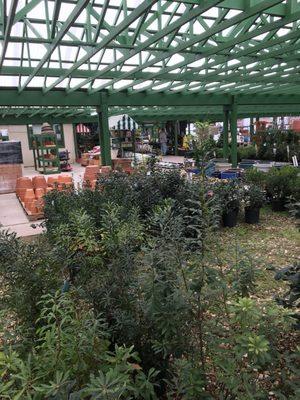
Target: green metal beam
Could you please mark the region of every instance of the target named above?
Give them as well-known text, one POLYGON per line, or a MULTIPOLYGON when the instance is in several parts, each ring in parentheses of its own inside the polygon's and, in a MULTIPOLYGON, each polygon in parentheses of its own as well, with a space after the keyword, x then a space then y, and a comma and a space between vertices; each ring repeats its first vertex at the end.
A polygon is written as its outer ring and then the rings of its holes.
POLYGON ((237 103, 236 105, 234 98, 233 101, 231 108, 230 115, 230 121, 231 141, 231 157, 232 167, 235 168, 237 167, 237 103))
POLYGON ((52 16, 51 31, 50 36, 52 40, 55 38, 55 34, 57 21, 58 19, 62 1, 60 0, 55 0, 54 6, 53 17, 52 16))
POLYGON ((5 26, 4 41, 3 41, 1 53, 0 58, 0 72, 3 65, 10 37, 11 31, 14 21, 15 12, 18 4, 18 0, 12 0, 10 9, 8 17, 6 21, 5 26))
MULTIPOLYGON (((159 79, 160 76, 171 71, 187 65, 194 62, 210 56, 214 56, 218 53, 231 48, 238 44, 250 39, 256 36, 261 35, 274 29, 279 29, 283 26, 300 18, 300 12, 298 12, 292 16, 273 22, 262 27, 256 30, 253 30, 241 36, 233 39, 214 47, 210 50, 203 50, 202 55, 198 55, 194 56, 186 57, 185 60, 173 66, 162 68, 159 72, 151 74, 147 79, 159 79)), ((138 67, 137 68, 122 76, 122 79, 128 78, 142 68, 138 67)), ((233 58, 241 57, 241 54, 236 54, 232 53, 233 58)), ((126 87, 128 88, 141 82, 137 81, 131 84, 126 87)), ((181 46, 176 46, 181 48, 187 46, 191 43, 187 42, 181 46)), ((149 65, 143 65, 143 68, 148 67, 152 65, 148 64, 149 65)), ((248 52, 247 54, 251 52, 247 49, 244 53, 248 52)), ((169 52, 168 55, 169 56, 174 53, 169 52)), ((156 57, 155 62, 160 61, 156 57)), ((155 61, 152 59, 151 63, 155 61)))
POLYGON ((228 108, 224 108, 223 121, 223 157, 227 159, 229 154, 229 145, 228 134, 229 116, 229 112, 228 108))
POLYGON ((111 30, 109 34, 93 49, 74 64, 70 69, 68 74, 65 74, 56 80, 55 82, 45 89, 45 93, 52 89, 58 84, 64 80, 70 73, 78 68, 82 65, 102 49, 103 49, 123 31, 137 19, 148 9, 154 5, 158 0, 144 0, 130 15, 117 26, 111 30))
POLYGON ((40 3, 41 3, 41 0, 32 0, 21 9, 16 13, 14 15, 14 23, 16 23, 20 21, 40 3))
POLYGON ((111 153, 110 134, 108 122, 108 109, 107 104, 103 104, 98 108, 99 128, 100 141, 101 153, 101 157, 102 165, 107 166, 111 166, 112 164, 111 157, 111 153))
MULTIPOLYGON (((203 3, 189 13, 185 14, 180 18, 171 24, 150 37, 149 39, 139 45, 134 49, 130 52, 129 56, 124 56, 117 60, 108 67, 103 70, 97 72, 93 74, 93 76, 87 79, 83 82, 75 87, 72 91, 77 89, 88 83, 92 80, 101 77, 105 72, 122 64, 132 57, 144 50, 148 49, 152 45, 164 37, 188 22, 222 1, 223 0, 204 0, 203 3)), ((122 79, 126 79, 127 73, 120 75, 122 76, 118 79, 113 80, 116 82, 122 79)), ((92 93, 100 90, 104 87, 100 86, 99 88, 91 90, 90 93, 92 93)), ((170 56, 168 54, 164 54, 162 58, 163 60, 166 56, 170 56)), ((144 66, 147 67, 147 65, 144 66)))
POLYGON ((34 71, 26 80, 19 90, 21 93, 31 81, 36 75, 36 74, 48 60, 56 48, 60 43, 60 41, 69 29, 80 14, 89 1, 90 0, 79 0, 77 5, 76 5, 71 13, 54 39, 50 47, 42 58, 38 65, 35 67, 34 71))
MULTIPOLYGON (((197 35, 193 38, 184 42, 183 42, 174 48, 170 48, 170 50, 165 54, 157 56, 142 65, 138 66, 130 71, 121 75, 120 78, 114 79, 111 84, 117 83, 118 81, 130 78, 137 72, 143 69, 148 68, 162 61, 167 57, 168 58, 178 53, 178 51, 181 51, 198 43, 204 41, 208 39, 213 35, 231 27, 232 26, 243 21, 252 16, 259 13, 273 5, 277 4, 281 2, 281 0, 266 0, 255 6, 248 9, 247 11, 221 23, 213 25, 209 30, 199 35, 197 35)), ((196 60, 197 59, 203 58, 203 56, 197 56, 200 58, 195 57, 195 60, 192 60, 187 58, 182 62, 171 67, 162 68, 160 72, 152 74, 152 79, 168 71, 173 70, 196 60)), ((102 85, 96 89, 92 90, 91 93, 102 89, 107 86, 102 85)), ((101 76, 101 73, 95 73, 97 77, 101 76)))

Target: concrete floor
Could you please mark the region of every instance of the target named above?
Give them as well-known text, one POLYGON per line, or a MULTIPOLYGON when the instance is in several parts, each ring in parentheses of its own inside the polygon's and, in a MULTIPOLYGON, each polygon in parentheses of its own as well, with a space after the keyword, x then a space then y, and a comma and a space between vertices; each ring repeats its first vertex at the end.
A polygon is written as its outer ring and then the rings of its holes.
MULTIPOLYGON (((29 238, 43 232, 42 228, 38 226, 34 229, 31 225, 38 225, 43 221, 41 220, 34 222, 29 222, 27 217, 14 192, 9 194, 4 194, 0 195, 0 229, 4 230, 8 230, 16 233, 18 237, 25 237, 29 238)), ((80 186, 82 182, 85 168, 78 164, 72 164, 73 171, 65 174, 70 174, 73 178, 74 183, 76 187, 80 186)), ((167 156, 162 158, 164 162, 169 162, 182 163, 185 157, 167 156)), ((38 174, 33 167, 23 167, 23 176, 33 177, 38 174)), ((56 176, 54 174, 50 176, 56 176)))
MULTIPOLYGON (((43 220, 39 220, 35 222, 29 222, 27 217, 24 211, 17 198, 15 193, 9 193, 0 195, 0 230, 8 230, 16 233, 18 237, 32 237, 43 232, 43 228, 38 226, 43 220), (35 228, 31 225, 37 225, 35 228)), ((84 172, 84 167, 82 167, 78 164, 73 164, 73 171, 65 174, 72 175, 75 185, 77 186, 81 184, 84 172)), ((33 167, 23 167, 23 176, 32 177, 38 174, 33 167)), ((55 176, 56 174, 50 175, 55 176)))

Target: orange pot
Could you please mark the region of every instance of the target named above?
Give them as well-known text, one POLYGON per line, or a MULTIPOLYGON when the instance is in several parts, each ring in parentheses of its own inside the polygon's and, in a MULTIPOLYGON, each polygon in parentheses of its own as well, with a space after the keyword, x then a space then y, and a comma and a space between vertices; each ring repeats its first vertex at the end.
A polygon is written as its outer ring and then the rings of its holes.
POLYGON ((69 175, 59 175, 58 177, 58 181, 59 183, 68 184, 72 184, 73 182, 72 177, 69 175))
POLYGON ((20 197, 21 201, 24 201, 24 196, 27 188, 33 188, 32 182, 30 178, 28 177, 19 177, 21 178, 17 178, 16 185, 16 194, 20 197))
POLYGON ((24 197, 24 201, 25 203, 31 200, 35 200, 35 194, 33 189, 26 189, 26 191, 24 197))
POLYGON ((48 186, 50 186, 55 187, 58 183, 58 177, 48 177, 47 184, 48 182, 48 186))
POLYGON ((44 202, 43 198, 39 198, 41 199, 36 200, 35 205, 38 213, 42 213, 44 209, 44 202))
POLYGON ((90 165, 85 168, 85 173, 90 174, 98 174, 99 172, 99 165, 90 165))
POLYGON ((36 199, 42 198, 45 194, 45 189, 43 188, 37 188, 36 187, 35 192, 36 199))
POLYGON ((35 175, 32 179, 33 186, 35 189, 38 188, 45 188, 47 187, 47 183, 45 177, 40 175, 36 176, 35 175))
POLYGON ((37 211, 36 204, 36 200, 34 199, 27 199, 29 200, 25 200, 25 210, 26 208, 27 212, 32 213, 36 213, 37 211))

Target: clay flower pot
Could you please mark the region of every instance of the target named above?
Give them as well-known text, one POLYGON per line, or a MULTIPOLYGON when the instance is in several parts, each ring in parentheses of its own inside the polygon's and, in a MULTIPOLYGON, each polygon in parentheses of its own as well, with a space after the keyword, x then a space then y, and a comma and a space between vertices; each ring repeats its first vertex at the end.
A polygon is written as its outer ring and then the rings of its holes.
POLYGON ((100 165, 90 165, 85 168, 85 174, 89 174, 87 175, 94 174, 92 175, 96 174, 96 175, 98 174, 100 169, 99 166, 100 165))
POLYGON ((54 176, 50 177, 52 176, 48 177, 48 181, 47 179, 48 186, 55 187, 58 185, 58 177, 52 177, 54 176))
POLYGON ((45 177, 40 175, 36 176, 35 175, 32 179, 33 186, 35 189, 38 188, 45 188, 47 187, 47 183, 45 177))
POLYGON ((21 177, 17 179, 16 184, 16 193, 23 202, 24 200, 25 193, 27 189, 32 189, 33 187, 31 179, 28 177, 21 177))
POLYGON ((36 200, 34 199, 27 199, 29 200, 25 200, 25 209, 28 211, 26 212, 33 213, 37 213, 36 202, 36 200))
POLYGON ((35 192, 36 199, 38 199, 42 198, 45 194, 45 189, 43 188, 37 188, 36 187, 35 192))
POLYGON ((112 169, 110 166, 102 166, 101 169, 101 174, 105 175, 109 175, 111 173, 112 169))
POLYGON ((40 199, 36 200, 35 205, 38 213, 42 213, 44 209, 44 199, 42 198, 38 198, 40 199))
POLYGON ((24 197, 24 201, 25 203, 31 200, 31 201, 34 200, 35 200, 35 194, 33 189, 26 189, 26 191, 24 197))
POLYGON ((58 182, 62 184, 72 184, 73 182, 72 177, 69 175, 59 175, 58 178, 58 182))

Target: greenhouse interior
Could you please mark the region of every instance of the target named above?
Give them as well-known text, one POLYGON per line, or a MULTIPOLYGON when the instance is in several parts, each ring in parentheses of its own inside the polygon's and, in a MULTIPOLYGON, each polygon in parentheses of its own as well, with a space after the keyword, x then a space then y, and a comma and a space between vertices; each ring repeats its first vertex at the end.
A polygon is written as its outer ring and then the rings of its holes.
POLYGON ((0 399, 19 400, 257 400, 300 400, 300 0, 0 0, 0 377, 0 399))

